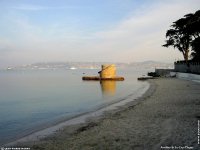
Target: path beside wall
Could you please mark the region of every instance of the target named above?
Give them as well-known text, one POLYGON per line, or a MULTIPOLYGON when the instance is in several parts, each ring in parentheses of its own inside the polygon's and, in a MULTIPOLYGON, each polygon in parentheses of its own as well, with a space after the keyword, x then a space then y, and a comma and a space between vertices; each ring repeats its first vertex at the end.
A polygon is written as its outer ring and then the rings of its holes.
POLYGON ((171 77, 172 76, 176 75, 176 77, 182 79, 189 80, 193 81, 198 82, 200 83, 200 75, 193 74, 189 73, 185 73, 175 72, 170 72, 171 77))

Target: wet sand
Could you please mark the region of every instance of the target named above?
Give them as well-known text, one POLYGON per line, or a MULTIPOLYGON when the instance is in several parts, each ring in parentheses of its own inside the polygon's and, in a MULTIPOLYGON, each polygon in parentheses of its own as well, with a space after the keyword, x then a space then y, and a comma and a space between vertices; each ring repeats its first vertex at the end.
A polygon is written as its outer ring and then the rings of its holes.
POLYGON ((164 149, 196 149, 200 148, 197 142, 198 136, 197 137, 198 124, 198 120, 200 120, 200 84, 195 82, 177 79, 175 78, 159 78, 161 79, 150 80, 151 87, 149 89, 142 97, 124 106, 121 106, 119 109, 110 111, 97 118, 91 118, 85 123, 69 126, 59 130, 59 131, 52 135, 47 137, 40 141, 28 143, 18 143, 15 147, 31 147, 31 149, 45 149, 49 150, 82 149, 86 150, 95 149, 123 149, 127 150, 132 149, 136 150, 145 149, 149 150, 164 149))

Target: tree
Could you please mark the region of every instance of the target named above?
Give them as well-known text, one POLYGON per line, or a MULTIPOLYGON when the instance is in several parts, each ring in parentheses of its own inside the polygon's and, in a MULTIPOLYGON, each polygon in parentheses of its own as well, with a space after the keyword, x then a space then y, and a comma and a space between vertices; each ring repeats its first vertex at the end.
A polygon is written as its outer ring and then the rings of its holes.
POLYGON ((175 22, 174 21, 171 27, 172 27, 171 29, 167 30, 166 35, 167 41, 166 39, 166 44, 162 45, 165 47, 173 46, 173 47, 178 49, 181 53, 182 51, 183 56, 186 62, 187 60, 188 62, 189 55, 189 51, 190 43, 192 39, 191 35, 190 35, 186 32, 185 25, 187 21, 187 19, 186 18, 182 18, 180 19, 175 22))
POLYGON ((197 11, 193 14, 188 14, 184 16, 187 18, 188 18, 187 27, 187 29, 186 27, 188 33, 192 35, 195 40, 196 38, 200 37, 200 10, 199 10, 197 11))
POLYGON ((167 41, 166 39, 166 44, 162 45, 165 47, 173 46, 173 47, 178 49, 183 55, 185 61, 188 62, 190 52, 193 51, 192 54, 192 55, 194 59, 195 55, 199 55, 199 40, 196 39, 199 38, 200 34, 200 9, 193 14, 188 14, 186 15, 182 18, 176 21, 171 25, 171 29, 167 30, 166 35, 167 41))
POLYGON ((191 43, 192 50, 192 54, 191 55, 194 61, 199 61, 200 63, 200 10, 199 10, 197 11, 196 11, 194 15, 192 15, 189 23, 188 24, 188 31, 193 37, 193 41, 191 43))
POLYGON ((193 41, 191 45, 192 47, 192 51, 193 51, 191 55, 194 61, 198 61, 199 63, 200 59, 200 37, 197 38, 193 41))

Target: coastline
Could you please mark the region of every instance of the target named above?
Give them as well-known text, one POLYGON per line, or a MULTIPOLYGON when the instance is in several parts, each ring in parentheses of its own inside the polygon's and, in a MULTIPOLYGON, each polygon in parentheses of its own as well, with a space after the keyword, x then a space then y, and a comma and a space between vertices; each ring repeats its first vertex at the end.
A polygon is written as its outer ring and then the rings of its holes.
POLYGON ((53 135, 45 138, 42 141, 26 143, 27 142, 16 144, 17 147, 25 146, 34 149, 88 149, 162 149, 172 149, 176 147, 180 149, 198 149, 199 147, 197 140, 198 120, 200 120, 200 112, 199 108, 200 104, 200 84, 195 82, 173 78, 162 78, 149 81, 151 85, 147 92, 142 96, 136 100, 122 106, 115 110, 104 113, 100 118, 94 118, 90 119, 85 123, 69 126, 57 132, 53 135))
POLYGON ((73 126, 82 126, 82 124, 87 124, 91 122, 91 120, 94 120, 103 118, 105 114, 109 113, 113 113, 120 111, 125 108, 131 103, 135 103, 136 104, 138 103, 140 98, 147 93, 150 93, 148 92, 151 88, 151 84, 150 85, 147 81, 147 84, 137 90, 137 93, 133 93, 128 95, 127 96, 122 98, 117 101, 103 105, 97 107, 90 111, 74 116, 68 119, 57 120, 55 124, 47 124, 45 128, 42 129, 41 127, 37 130, 38 129, 33 130, 33 132, 24 136, 18 138, 14 140, 3 145, 9 147, 9 146, 18 145, 30 144, 34 143, 39 142, 39 141, 49 137, 54 136, 54 134, 62 130, 66 127, 73 126))

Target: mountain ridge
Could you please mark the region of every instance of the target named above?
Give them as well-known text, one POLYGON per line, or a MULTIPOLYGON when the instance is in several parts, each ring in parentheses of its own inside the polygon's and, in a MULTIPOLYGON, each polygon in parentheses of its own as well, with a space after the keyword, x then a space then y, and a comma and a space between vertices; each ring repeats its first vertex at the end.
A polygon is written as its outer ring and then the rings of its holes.
POLYGON ((138 62, 125 63, 121 62, 69 62, 71 61, 65 62, 40 62, 26 65, 10 67, 6 68, 13 69, 57 69, 61 68, 68 69, 72 68, 89 69, 97 69, 101 68, 101 65, 104 64, 114 64, 119 68, 131 67, 144 68, 173 68, 173 63, 168 63, 155 61, 149 60, 148 61, 138 62))

